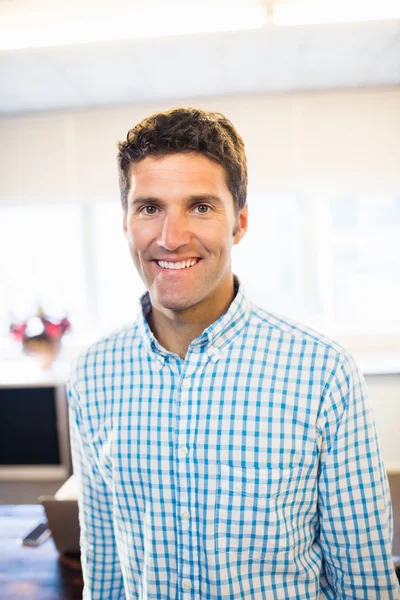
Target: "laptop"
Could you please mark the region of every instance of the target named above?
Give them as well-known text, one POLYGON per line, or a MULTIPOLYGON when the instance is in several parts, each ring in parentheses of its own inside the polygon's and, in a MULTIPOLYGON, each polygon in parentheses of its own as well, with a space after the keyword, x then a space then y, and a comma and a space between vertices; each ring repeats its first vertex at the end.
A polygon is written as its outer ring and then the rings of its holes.
POLYGON ((53 496, 41 496, 37 499, 43 506, 47 517, 48 525, 52 535, 57 550, 61 553, 68 553, 75 554, 80 553, 80 544, 79 546, 80 531, 78 513, 78 503, 76 499, 58 499, 53 496))

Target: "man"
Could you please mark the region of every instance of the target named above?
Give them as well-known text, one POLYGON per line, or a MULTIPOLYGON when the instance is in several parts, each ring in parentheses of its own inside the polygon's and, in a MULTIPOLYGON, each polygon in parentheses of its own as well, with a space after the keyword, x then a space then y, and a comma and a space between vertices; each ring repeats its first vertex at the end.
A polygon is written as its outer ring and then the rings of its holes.
MULTIPOLYGON (((71 433, 74 470, 81 486, 80 508, 82 559, 86 599, 316 599, 398 599, 398 586, 391 558, 392 528, 390 498, 364 381, 349 354, 334 342, 308 328, 260 309, 249 300, 231 269, 231 249, 247 233, 247 172, 243 141, 229 121, 221 115, 194 109, 178 109, 149 117, 128 132, 127 141, 119 143, 119 166, 124 230, 134 263, 148 291, 140 300, 137 322, 92 345, 76 362, 69 381, 71 433)), ((268 278, 267 267, 260 277, 268 278)))

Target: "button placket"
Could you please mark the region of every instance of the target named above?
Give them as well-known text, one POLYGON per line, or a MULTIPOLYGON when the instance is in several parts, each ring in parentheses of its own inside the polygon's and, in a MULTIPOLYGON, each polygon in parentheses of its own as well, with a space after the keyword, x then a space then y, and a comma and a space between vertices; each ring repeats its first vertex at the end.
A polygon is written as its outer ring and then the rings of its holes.
POLYGON ((185 597, 189 597, 192 584, 189 578, 192 573, 191 563, 193 559, 190 541, 191 519, 191 515, 189 511, 190 501, 188 490, 188 466, 186 458, 189 452, 189 448, 186 444, 187 432, 186 427, 189 416, 189 409, 188 400, 190 396, 190 390, 192 386, 192 376, 195 370, 187 364, 182 370, 181 374, 180 391, 178 388, 178 402, 177 409, 179 416, 177 423, 180 429, 176 431, 176 440, 177 446, 176 455, 177 463, 175 472, 177 479, 177 488, 179 492, 177 499, 179 508, 175 514, 178 521, 178 539, 180 550, 178 573, 181 579, 183 591, 186 592, 185 597))
POLYGON ((192 457, 192 431, 191 422, 195 417, 190 402, 193 393, 193 402, 197 400, 196 386, 198 381, 199 371, 207 362, 207 355, 205 351, 200 361, 199 356, 192 353, 188 355, 182 366, 179 383, 176 390, 178 399, 175 435, 175 470, 177 497, 177 505, 175 514, 177 530, 178 554, 178 576, 182 584, 181 590, 187 592, 183 596, 188 598, 194 596, 195 588, 193 566, 196 562, 198 553, 196 540, 198 535, 195 514, 191 509, 193 498, 190 492, 191 487, 191 468, 188 459, 192 457), (182 586, 184 581, 186 581, 186 588, 182 586))

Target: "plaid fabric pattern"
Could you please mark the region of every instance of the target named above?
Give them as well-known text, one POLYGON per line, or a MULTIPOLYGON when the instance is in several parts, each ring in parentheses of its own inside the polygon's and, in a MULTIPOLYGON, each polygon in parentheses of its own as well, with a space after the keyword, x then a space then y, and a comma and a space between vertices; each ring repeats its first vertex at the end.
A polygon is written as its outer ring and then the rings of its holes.
POLYGON ((81 485, 80 508, 82 559, 85 584, 83 599, 201 600, 212 599, 278 600, 329 599, 355 600, 398 599, 400 594, 391 556, 392 524, 390 497, 365 384, 350 355, 337 344, 306 327, 252 305, 237 282, 238 292, 228 311, 191 343, 185 360, 159 346, 145 319, 151 308, 148 294, 142 296, 136 323, 96 343, 78 358, 72 369, 69 385, 71 439, 74 471, 81 485))

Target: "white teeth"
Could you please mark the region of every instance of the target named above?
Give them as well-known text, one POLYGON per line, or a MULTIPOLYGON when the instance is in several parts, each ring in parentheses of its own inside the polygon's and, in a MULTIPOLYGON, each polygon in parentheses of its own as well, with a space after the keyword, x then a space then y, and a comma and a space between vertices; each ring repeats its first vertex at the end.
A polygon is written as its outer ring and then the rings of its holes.
POLYGON ((189 260, 185 262, 177 262, 175 263, 163 261, 157 261, 157 264, 161 267, 167 269, 180 269, 189 268, 195 265, 198 261, 198 259, 192 259, 194 260, 189 260))

